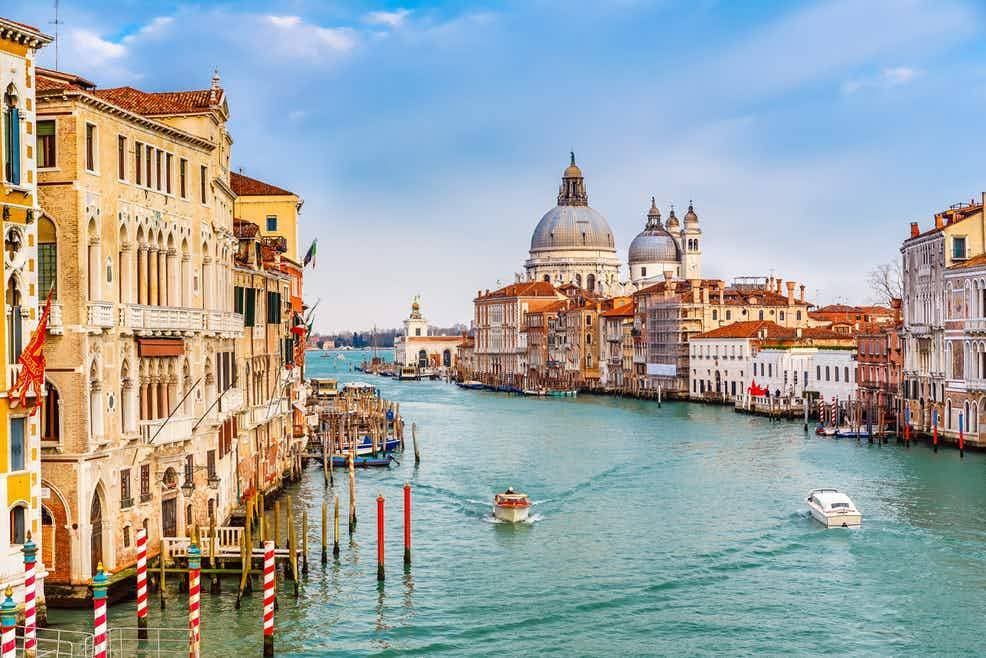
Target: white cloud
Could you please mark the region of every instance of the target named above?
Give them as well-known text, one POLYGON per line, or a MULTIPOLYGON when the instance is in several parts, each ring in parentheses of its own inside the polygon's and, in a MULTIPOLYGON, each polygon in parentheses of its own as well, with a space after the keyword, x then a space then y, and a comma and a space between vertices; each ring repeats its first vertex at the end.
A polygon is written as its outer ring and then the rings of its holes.
POLYGON ((166 32, 168 27, 174 23, 174 18, 170 16, 159 16, 154 18, 145 25, 133 33, 128 35, 121 39, 121 43, 130 44, 143 38, 157 38, 163 36, 166 32))
POLYGON ((367 13, 363 18, 364 22, 373 25, 383 25, 395 29, 400 27, 404 24, 406 19, 412 12, 407 9, 398 9, 394 11, 376 11, 367 13))
POLYGON ((359 35, 356 30, 348 27, 325 27, 307 22, 300 17, 291 15, 285 16, 266 15, 265 21, 276 28, 281 34, 274 41, 272 46, 276 49, 293 56, 312 58, 318 58, 327 52, 345 53, 354 49, 359 43, 359 35))
POLYGON ((302 19, 298 16, 291 15, 287 16, 280 16, 270 15, 266 17, 269 22, 276 27, 285 28, 296 27, 302 23, 302 19))
POLYGON ((841 87, 842 94, 851 95, 866 89, 885 89, 902 86, 911 83, 916 77, 920 75, 920 71, 904 66, 884 68, 879 74, 851 79, 843 83, 841 87))
POLYGON ((71 30, 68 35, 69 45, 82 60, 92 65, 99 65, 111 61, 118 60, 126 55, 127 50, 124 45, 103 39, 96 33, 86 29, 79 28, 71 30))

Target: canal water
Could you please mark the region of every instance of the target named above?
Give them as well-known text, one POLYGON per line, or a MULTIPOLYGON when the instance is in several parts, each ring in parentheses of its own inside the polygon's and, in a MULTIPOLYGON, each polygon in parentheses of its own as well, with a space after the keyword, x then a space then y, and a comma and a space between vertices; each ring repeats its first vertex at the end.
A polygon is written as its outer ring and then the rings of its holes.
MULTIPOLYGON (((281 589, 277 617, 277 655, 597 656, 724 653, 811 654, 977 654, 981 652, 986 585, 986 462, 982 455, 899 447, 808 437, 797 422, 771 422, 710 405, 648 402, 589 396, 572 399, 535 399, 465 390, 439 382, 401 382, 347 372, 365 353, 350 353, 344 361, 308 353, 308 375, 371 380, 418 425, 422 462, 416 469, 411 451, 391 470, 358 473, 359 525, 351 544, 345 534, 346 491, 340 487, 344 539, 340 561, 323 569, 318 560, 320 503, 325 492, 320 471, 313 463, 294 493, 309 509, 311 568, 296 600, 289 584, 281 589), (809 517, 804 500, 809 489, 831 485, 849 492, 865 516, 861 530, 824 530, 809 517), (532 523, 517 526, 491 522, 490 499, 508 485, 527 492, 535 502, 532 523), (414 565, 408 573, 402 567, 401 486, 407 480, 414 486, 414 565), (376 583, 374 497, 380 492, 387 498, 386 583, 376 583)), ((202 627, 205 656, 260 655, 260 591, 234 610, 234 582, 228 581, 221 597, 203 594, 202 627)), ((185 625, 186 600, 174 593, 162 612, 152 596, 151 626, 185 625)), ((87 628, 91 612, 52 610, 49 622, 59 628, 87 628)), ((110 626, 134 626, 133 601, 111 608, 110 626)))

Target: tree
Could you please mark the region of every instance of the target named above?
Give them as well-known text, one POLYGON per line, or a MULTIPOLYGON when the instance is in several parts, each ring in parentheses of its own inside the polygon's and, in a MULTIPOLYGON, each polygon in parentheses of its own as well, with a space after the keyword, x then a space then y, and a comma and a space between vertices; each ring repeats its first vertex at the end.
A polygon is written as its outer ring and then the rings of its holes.
POLYGON ((878 303, 890 305, 892 300, 903 298, 903 288, 900 261, 891 261, 891 262, 879 265, 875 270, 871 271, 868 277, 868 283, 875 299, 878 303))

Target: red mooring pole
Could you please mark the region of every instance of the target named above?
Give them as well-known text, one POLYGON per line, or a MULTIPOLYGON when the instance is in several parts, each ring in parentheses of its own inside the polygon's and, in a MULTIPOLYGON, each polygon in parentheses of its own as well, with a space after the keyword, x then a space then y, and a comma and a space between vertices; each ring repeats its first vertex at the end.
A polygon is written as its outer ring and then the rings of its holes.
POLYGON ((377 501, 377 539, 378 543, 377 550, 378 563, 377 576, 378 581, 384 581, 385 577, 384 560, 384 499, 382 494, 378 494, 377 501))
POLYGON ((405 566, 410 566, 411 562, 411 485, 406 482, 403 489, 404 495, 404 562, 405 566))

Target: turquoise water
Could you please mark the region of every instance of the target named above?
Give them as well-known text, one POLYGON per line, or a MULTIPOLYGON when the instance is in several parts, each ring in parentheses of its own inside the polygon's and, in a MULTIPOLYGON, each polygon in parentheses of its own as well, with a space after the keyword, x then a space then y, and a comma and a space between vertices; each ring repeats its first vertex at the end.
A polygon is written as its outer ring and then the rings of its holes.
MULTIPOLYGON (((344 542, 340 562, 322 570, 318 557, 322 473, 313 465, 295 494, 310 507, 312 568, 297 600, 285 585, 277 617, 277 655, 595 656, 728 653, 735 654, 980 654, 986 584, 984 456, 916 447, 911 449, 808 437, 797 423, 774 423, 711 406, 589 397, 544 400, 465 390, 437 382, 403 382, 342 372, 364 355, 349 352, 347 362, 308 356, 308 375, 338 373, 341 380, 370 379, 418 425, 423 463, 415 469, 411 456, 390 471, 358 473, 359 524, 353 543, 344 542), (816 486, 835 486, 849 492, 865 516, 860 530, 824 530, 810 519, 803 499, 816 486), (490 499, 495 491, 510 485, 525 491, 534 499, 534 523, 516 526, 490 522, 490 499), (414 566, 403 571, 400 492, 404 480, 414 485, 414 566), (374 498, 379 491, 387 498, 387 581, 376 583, 374 498)), ((203 633, 206 655, 260 655, 260 592, 234 611, 231 580, 222 596, 203 595, 203 633)), ((175 593, 162 614, 153 598, 151 625, 183 626, 186 603, 175 593)), ((88 623, 88 613, 51 611, 51 624, 68 629, 88 623)), ((111 624, 132 626, 133 602, 111 608, 111 624)))

